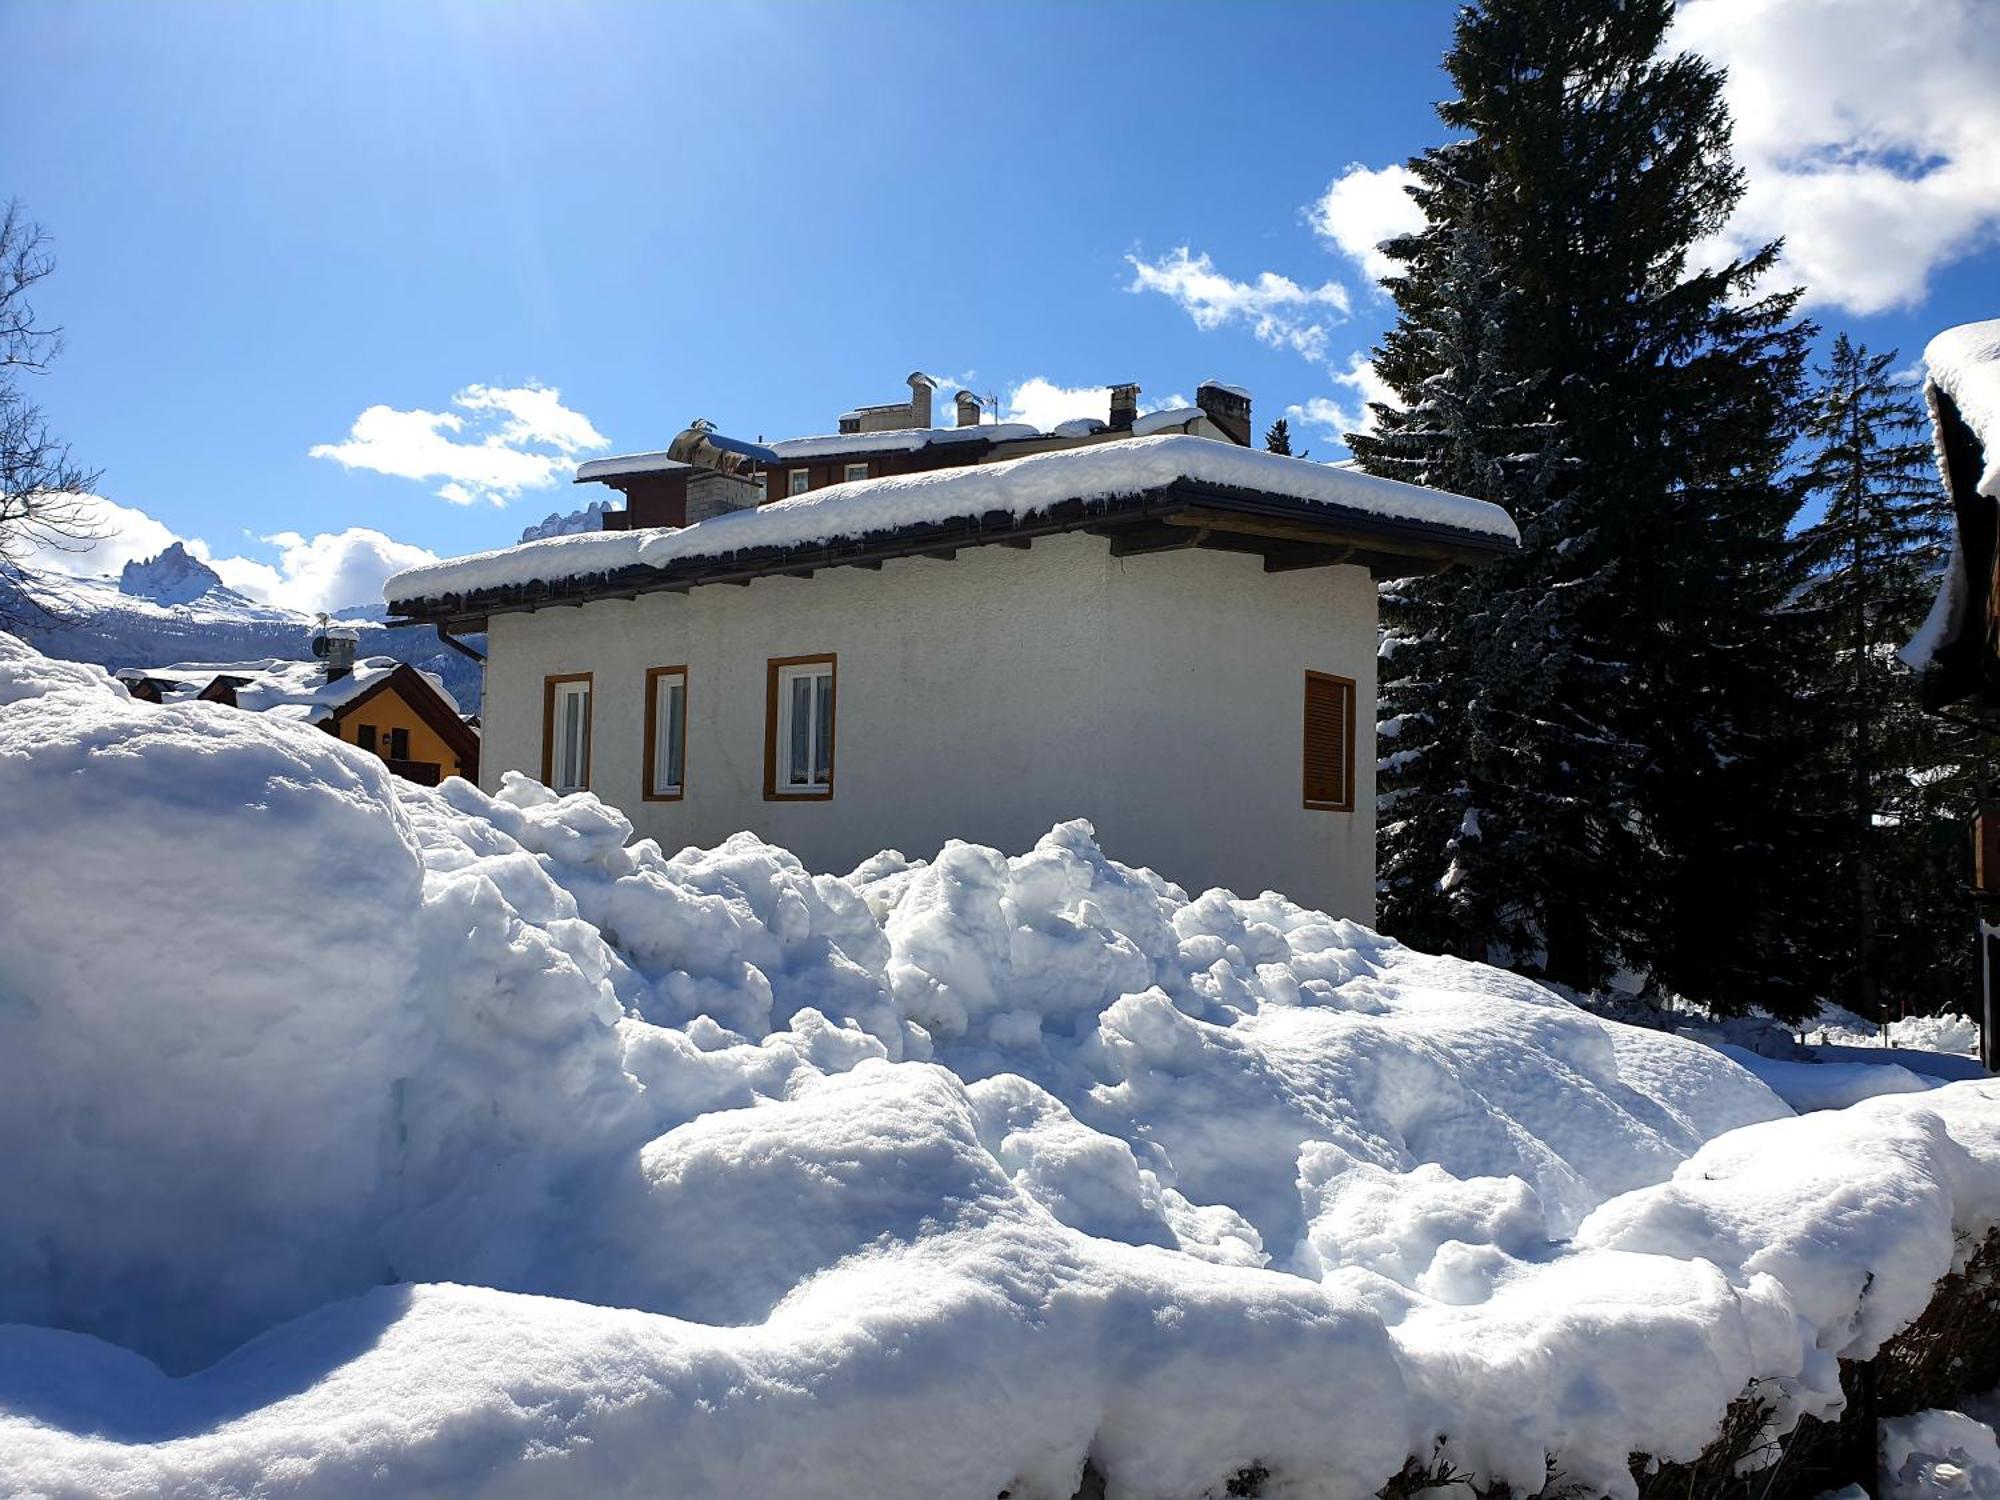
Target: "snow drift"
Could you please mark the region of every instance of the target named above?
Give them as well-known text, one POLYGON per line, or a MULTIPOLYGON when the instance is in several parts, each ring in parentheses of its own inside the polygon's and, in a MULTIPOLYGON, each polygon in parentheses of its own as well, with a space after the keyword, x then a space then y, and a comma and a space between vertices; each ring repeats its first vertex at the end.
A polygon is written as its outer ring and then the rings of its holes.
POLYGON ((518 778, 492 799, 460 781, 422 790, 319 732, 210 704, 138 704, 101 673, 0 640, 0 1131, 0 1491, 10 1495, 307 1494, 1068 1497, 1089 1457, 1117 1497, 1199 1496, 1258 1464, 1278 1494, 1366 1494, 1419 1454, 1534 1491, 1553 1452, 1569 1481, 1629 1496, 1629 1453, 1690 1459, 1753 1384, 1788 1418, 1838 1404, 1837 1358, 1864 1357, 1907 1322, 2000 1209, 2000 1084, 1965 1083, 1804 1117, 1711 1048, 1597 1020, 1513 975, 1414 952, 1276 897, 1197 896, 1104 857, 1084 824, 1063 825, 1019 857, 954 842, 926 863, 888 853, 837 879, 751 837, 669 855, 589 795, 561 798, 518 778))

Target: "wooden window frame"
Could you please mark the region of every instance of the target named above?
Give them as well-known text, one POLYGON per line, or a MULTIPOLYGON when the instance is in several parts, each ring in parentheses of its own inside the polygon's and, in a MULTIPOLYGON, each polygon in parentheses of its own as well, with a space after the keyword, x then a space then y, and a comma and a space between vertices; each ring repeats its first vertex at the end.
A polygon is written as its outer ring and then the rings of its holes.
POLYGON ((854 482, 865 480, 869 477, 869 467, 867 463, 845 463, 843 470, 844 482, 854 482))
POLYGON ((684 664, 648 668, 645 679, 645 731, 644 735, 642 800, 654 802, 676 802, 684 799, 687 785, 688 667, 684 664), (679 744, 682 775, 678 790, 658 791, 656 772, 659 764, 658 725, 659 690, 662 679, 678 676, 682 690, 682 717, 680 725, 679 744))
POLYGON ((546 675, 544 681, 544 700, 541 777, 543 784, 553 790, 554 731, 557 690, 560 685, 577 682, 584 683, 588 692, 582 786, 574 790, 590 791, 595 739, 594 721, 595 697, 593 674, 589 672, 546 675))
POLYGON ((838 738, 838 666, 836 653, 829 652, 767 659, 764 800, 776 802, 824 802, 832 799, 836 782, 836 761, 838 738), (830 679, 829 742, 827 749, 828 779, 824 789, 791 790, 781 787, 779 775, 780 682, 786 669, 813 665, 826 665, 830 679))
POLYGON ((1307 670, 1304 675, 1306 685, 1302 689, 1302 804, 1307 811, 1352 812, 1356 805, 1355 771, 1357 732, 1356 727, 1357 685, 1354 679, 1332 674, 1307 670), (1342 798, 1338 800, 1313 799, 1310 795, 1312 780, 1312 749, 1309 713, 1311 682, 1332 683, 1344 696, 1341 755, 1342 759, 1342 798))
POLYGON ((808 493, 811 487, 809 467, 787 469, 787 498, 808 493), (795 486, 795 482, 803 479, 803 483, 795 486))

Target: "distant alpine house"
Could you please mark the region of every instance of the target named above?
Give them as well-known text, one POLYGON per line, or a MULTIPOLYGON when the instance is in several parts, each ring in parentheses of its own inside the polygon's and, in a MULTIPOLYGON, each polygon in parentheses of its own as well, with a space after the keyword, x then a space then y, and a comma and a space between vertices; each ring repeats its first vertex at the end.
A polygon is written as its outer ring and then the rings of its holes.
POLYGON ((592 529, 402 572, 385 587, 394 614, 489 639, 481 771, 489 788, 517 769, 562 791, 593 790, 670 850, 751 829, 825 870, 843 871, 885 847, 926 853, 952 837, 1021 849, 1059 820, 1087 816, 1109 844, 1185 885, 1277 890, 1340 915, 1370 919, 1374 901, 1374 713, 1377 579, 1486 560, 1519 546, 1512 521, 1493 505, 1250 448, 1250 396, 1229 386, 1202 385, 1197 408, 1139 416, 1136 386, 1114 387, 1110 417, 1051 429, 985 424, 968 396, 953 427, 931 426, 932 381, 911 376, 911 402, 845 413, 835 434, 760 445, 694 424, 665 451, 584 464, 577 480, 612 484, 628 501, 592 529))

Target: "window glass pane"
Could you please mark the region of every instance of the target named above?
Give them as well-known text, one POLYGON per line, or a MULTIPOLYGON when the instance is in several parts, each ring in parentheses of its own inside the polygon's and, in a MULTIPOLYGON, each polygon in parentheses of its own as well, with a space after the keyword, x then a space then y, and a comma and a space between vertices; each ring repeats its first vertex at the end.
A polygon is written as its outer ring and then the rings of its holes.
POLYGON ((819 786, 830 785, 831 773, 833 696, 831 674, 815 676, 812 680, 815 690, 815 721, 813 775, 813 784, 819 786))
POLYGON ((583 787, 587 762, 589 729, 588 718, 589 697, 588 688, 580 684, 565 684, 558 687, 556 708, 557 732, 553 770, 555 790, 562 792, 576 791, 583 787))
POLYGON ((685 684, 679 680, 667 683, 661 697, 662 718, 660 746, 663 750, 664 790, 678 790, 682 784, 684 749, 684 724, 685 684))
POLYGON ((812 711, 812 679, 804 675, 793 676, 789 686, 789 743, 787 769, 787 783, 794 786, 810 786, 812 711))

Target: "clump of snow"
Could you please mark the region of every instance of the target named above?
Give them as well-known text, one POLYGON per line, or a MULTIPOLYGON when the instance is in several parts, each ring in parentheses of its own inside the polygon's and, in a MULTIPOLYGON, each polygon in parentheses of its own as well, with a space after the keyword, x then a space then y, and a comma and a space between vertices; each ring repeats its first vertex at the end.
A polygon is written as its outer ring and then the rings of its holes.
POLYGON ((613 501, 597 499, 580 509, 568 513, 552 512, 541 521, 523 529, 518 541, 525 543, 553 537, 605 530, 605 516, 614 509, 613 501))
POLYGON ((1069 1497, 1088 1456, 1118 1496, 1198 1496, 1255 1463, 1293 1493, 1368 1494, 1417 1453, 1532 1492, 1554 1453, 1568 1483, 1630 1497, 1629 1454, 1691 1459, 1753 1382, 1786 1420, 1838 1404, 1837 1359, 1864 1356, 1921 1310, 1933 1284, 2000 1215, 2000 1084, 1971 1082, 1802 1117, 1713 1048, 1597 1019, 1517 976, 1413 951, 1275 896, 1196 895, 1111 859, 1073 822, 1018 856, 954 842, 925 861, 889 852, 838 878, 750 836, 669 854, 588 793, 562 798, 515 776, 492 798, 461 781, 420 789, 302 723, 132 700, 101 672, 0 640, 0 1132, 0 1494, 483 1494, 691 1495, 1069 1497))
POLYGON ((1880 1422, 1880 1463, 1878 1495, 1884 1500, 2000 1500, 2000 1442, 1989 1423, 1962 1411, 1930 1410, 1880 1422))
MULTIPOLYGON (((385 599, 398 602, 521 584, 593 576, 636 565, 655 567, 771 547, 814 545, 999 512, 1019 520, 1071 500, 1097 500, 1152 491, 1186 479, 1438 525, 1514 542, 1519 536, 1507 513, 1496 505, 1348 470, 1177 433, 1046 453, 991 464, 850 482, 703 520, 688 527, 562 536, 405 570, 384 583, 385 599)), ((993 432, 982 428, 940 431, 993 432)))

